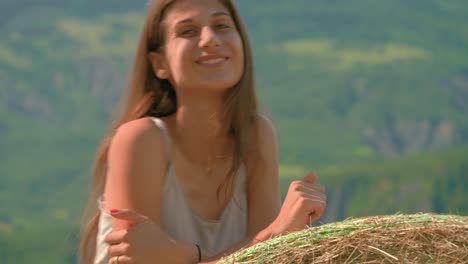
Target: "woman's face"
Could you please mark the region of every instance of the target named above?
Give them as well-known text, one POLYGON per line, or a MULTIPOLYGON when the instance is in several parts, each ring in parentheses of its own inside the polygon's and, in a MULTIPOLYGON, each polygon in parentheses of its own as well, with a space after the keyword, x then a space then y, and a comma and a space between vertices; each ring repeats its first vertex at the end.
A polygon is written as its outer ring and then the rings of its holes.
POLYGON ((169 10, 163 22, 165 33, 165 40, 164 47, 158 55, 167 71, 162 78, 169 79, 178 92, 201 92, 224 91, 239 82, 244 70, 244 60, 242 40, 228 9, 219 0, 179 0, 169 10))

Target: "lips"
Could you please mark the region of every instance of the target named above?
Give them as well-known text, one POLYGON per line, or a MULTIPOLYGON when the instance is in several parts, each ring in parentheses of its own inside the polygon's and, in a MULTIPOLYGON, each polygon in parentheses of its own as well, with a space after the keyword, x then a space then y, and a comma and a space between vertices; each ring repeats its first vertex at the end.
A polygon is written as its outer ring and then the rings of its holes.
POLYGON ((221 63, 229 59, 229 57, 220 55, 206 55, 197 60, 196 63, 203 65, 216 65, 221 63))
POLYGON ((216 59, 212 59, 200 61, 199 63, 205 65, 210 65, 215 64, 221 62, 225 60, 225 58, 220 58, 216 59))

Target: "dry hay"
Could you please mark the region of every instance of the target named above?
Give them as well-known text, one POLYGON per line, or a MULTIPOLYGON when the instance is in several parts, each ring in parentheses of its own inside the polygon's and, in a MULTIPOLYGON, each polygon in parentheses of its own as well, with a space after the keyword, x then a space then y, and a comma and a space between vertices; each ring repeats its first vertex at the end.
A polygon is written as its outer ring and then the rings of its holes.
POLYGON ((219 263, 311 263, 315 264, 322 263, 468 263, 468 217, 451 215, 423 214, 415 214, 411 215, 397 214, 398 215, 378 216, 364 218, 352 219, 310 228, 271 239, 223 258, 219 263))

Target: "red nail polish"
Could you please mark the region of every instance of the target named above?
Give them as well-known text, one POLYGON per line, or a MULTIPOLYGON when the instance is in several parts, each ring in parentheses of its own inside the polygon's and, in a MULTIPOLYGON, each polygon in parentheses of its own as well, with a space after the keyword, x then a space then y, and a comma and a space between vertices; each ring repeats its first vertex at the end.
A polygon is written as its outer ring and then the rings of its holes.
POLYGON ((117 213, 120 211, 117 209, 112 209, 110 210, 111 214, 117 213))

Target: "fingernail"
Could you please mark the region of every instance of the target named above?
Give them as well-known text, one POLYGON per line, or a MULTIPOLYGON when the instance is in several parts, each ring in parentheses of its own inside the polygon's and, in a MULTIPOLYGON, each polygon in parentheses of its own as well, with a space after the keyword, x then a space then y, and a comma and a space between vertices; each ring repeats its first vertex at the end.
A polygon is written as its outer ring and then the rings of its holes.
POLYGON ((118 213, 120 211, 117 209, 111 209, 110 212, 112 214, 118 213))

